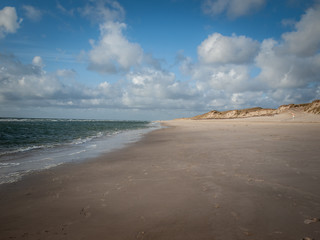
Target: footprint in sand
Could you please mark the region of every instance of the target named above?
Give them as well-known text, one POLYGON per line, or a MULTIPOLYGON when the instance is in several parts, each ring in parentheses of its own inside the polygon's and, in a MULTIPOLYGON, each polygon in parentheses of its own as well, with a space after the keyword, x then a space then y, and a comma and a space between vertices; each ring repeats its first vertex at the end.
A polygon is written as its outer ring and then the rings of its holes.
POLYGON ((213 206, 217 209, 221 208, 220 203, 219 205, 218 203, 213 206))
POLYGON ((87 210, 91 207, 87 206, 89 207, 85 207, 81 209, 80 214, 81 215, 85 217, 90 217, 91 215, 91 213, 87 210))
POLYGON ((145 233, 146 232, 142 231, 138 233, 136 237, 136 239, 142 239, 140 240, 144 239, 145 235, 145 233))
POLYGON ((306 219, 304 222, 305 224, 309 224, 317 222, 320 222, 320 219, 318 218, 312 218, 310 219, 306 219))

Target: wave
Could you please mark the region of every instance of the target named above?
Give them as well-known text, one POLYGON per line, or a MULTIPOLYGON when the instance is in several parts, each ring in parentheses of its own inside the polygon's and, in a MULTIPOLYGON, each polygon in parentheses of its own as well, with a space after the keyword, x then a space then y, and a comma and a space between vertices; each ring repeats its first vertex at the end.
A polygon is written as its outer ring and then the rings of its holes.
MULTIPOLYGON (((89 136, 81 138, 79 138, 75 139, 68 144, 73 145, 75 145, 73 144, 77 145, 86 143, 92 141, 94 139, 102 137, 107 133, 104 134, 103 132, 99 132, 97 133, 96 134, 96 135, 89 136)), ((109 135, 108 133, 107 135, 109 135)))
POLYGON ((25 153, 36 150, 45 149, 49 149, 64 146, 82 145, 90 142, 96 139, 101 138, 105 136, 112 136, 121 132, 122 131, 115 131, 113 132, 104 132, 106 133, 100 132, 96 133, 96 135, 88 136, 81 137, 73 140, 70 142, 53 143, 49 144, 35 145, 30 146, 22 147, 12 150, 2 151, 0 149, 0 157, 8 155, 12 155, 21 153, 25 153))
POLYGON ((0 122, 113 122, 136 123, 140 122, 147 123, 150 121, 127 120, 123 120, 119 121, 115 120, 95 119, 67 119, 61 118, 6 118, 0 117, 0 122))
POLYGON ((0 162, 0 168, 9 167, 18 166, 21 164, 19 163, 5 162, 4 163, 0 162))
POLYGON ((2 156, 15 154, 20 153, 26 152, 37 149, 42 149, 50 146, 41 145, 40 146, 36 146, 24 147, 13 150, 6 151, 2 152, 0 152, 0 157, 2 156))
POLYGON ((74 152, 67 155, 71 156, 76 155, 86 152, 86 150, 81 150, 77 152, 74 152))

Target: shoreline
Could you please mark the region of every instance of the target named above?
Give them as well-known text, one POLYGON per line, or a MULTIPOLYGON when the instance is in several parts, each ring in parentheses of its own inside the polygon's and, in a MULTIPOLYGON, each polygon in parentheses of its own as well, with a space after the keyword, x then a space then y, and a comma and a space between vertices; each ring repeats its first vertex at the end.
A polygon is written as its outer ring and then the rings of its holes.
POLYGON ((34 145, 26 146, 20 146, 15 149, 1 152, 0 155, 0 185, 20 181, 25 176, 36 172, 41 171, 69 163, 78 162, 80 163, 100 156, 117 149, 125 148, 127 144, 138 141, 145 134, 156 129, 160 128, 160 125, 151 122, 143 128, 131 129, 109 129, 102 132, 96 132, 96 135, 83 136, 67 141, 53 141, 52 143, 40 144, 35 143, 34 145))
POLYGON ((320 217, 320 166, 319 159, 320 123, 299 122, 298 125, 285 122, 273 122, 269 124, 263 121, 211 120, 194 121, 186 120, 161 122, 170 127, 155 130, 142 137, 139 141, 86 162, 65 165, 33 174, 16 183, 0 185, 0 239, 202 239, 302 239, 303 237, 320 238, 319 226, 320 222, 305 223, 306 220, 320 217))

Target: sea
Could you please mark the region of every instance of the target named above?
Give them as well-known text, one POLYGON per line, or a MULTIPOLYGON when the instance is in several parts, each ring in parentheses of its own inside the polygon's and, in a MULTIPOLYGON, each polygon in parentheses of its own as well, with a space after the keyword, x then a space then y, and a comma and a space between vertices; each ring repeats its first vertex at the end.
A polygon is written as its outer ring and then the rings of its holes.
POLYGON ((73 162, 80 162, 97 157, 107 152, 125 147, 127 144, 138 141, 145 134, 161 127, 159 123, 146 121, 120 121, 98 120, 64 119, 41 119, 19 118, 0 118, 0 184, 16 182, 24 176, 33 172, 51 168, 63 164, 73 162))

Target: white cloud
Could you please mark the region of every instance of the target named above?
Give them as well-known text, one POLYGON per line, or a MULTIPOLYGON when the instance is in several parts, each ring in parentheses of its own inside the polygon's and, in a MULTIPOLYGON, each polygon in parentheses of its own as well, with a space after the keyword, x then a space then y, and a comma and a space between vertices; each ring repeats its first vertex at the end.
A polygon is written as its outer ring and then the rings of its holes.
POLYGON ((320 25, 317 23, 320 22, 320 6, 314 6, 316 8, 308 9, 298 22, 295 23, 295 31, 287 32, 282 35, 283 41, 277 41, 270 39, 264 40, 261 45, 261 50, 256 59, 256 65, 262 70, 258 78, 265 86, 268 89, 273 91, 272 96, 278 99, 282 96, 285 102, 290 100, 288 99, 305 99, 307 94, 309 94, 315 98, 319 98, 319 93, 309 89, 317 89, 320 84, 320 80, 318 76, 320 75, 320 25))
POLYGON ((302 57, 306 57, 311 56, 318 52, 320 47, 320 6, 315 7, 315 8, 307 10, 306 14, 303 15, 300 21, 295 24, 296 31, 283 34, 282 37, 285 41, 285 44, 289 52, 297 55, 302 57))
POLYGON ((303 88, 308 87, 309 84, 314 83, 320 84, 318 77, 320 73, 320 58, 319 54, 309 57, 298 57, 294 54, 287 53, 282 49, 287 48, 286 44, 282 45, 273 40, 269 40, 265 40, 262 44, 261 50, 259 54, 256 59, 256 65, 261 69, 261 73, 258 77, 259 80, 265 83, 268 88, 274 89, 278 88, 287 89, 291 88, 292 89, 303 88))
POLYGON ((203 10, 206 14, 213 15, 217 15, 226 12, 229 18, 235 18, 250 14, 253 12, 255 12, 261 8, 262 8, 265 3, 265 0, 205 0, 203 3, 203 10))
POLYGON ((42 16, 42 14, 41 10, 38 9, 30 5, 23 5, 23 8, 25 12, 26 17, 31 20, 33 21, 37 21, 41 20, 42 16))
POLYGON ((17 17, 16 9, 13 7, 9 7, 7 6, 0 10, 0 38, 4 38, 8 33, 15 33, 20 26, 20 24, 22 21, 22 19, 18 20, 18 15, 17 17))
POLYGON ((259 43, 256 41, 251 39, 244 36, 239 36, 233 35, 230 37, 224 36, 218 33, 214 33, 204 40, 198 48, 198 54, 200 62, 208 64, 218 64, 233 63, 244 64, 252 61, 259 49, 259 43))
POLYGON ((74 78, 76 75, 76 74, 75 70, 71 69, 59 69, 56 71, 56 75, 60 77, 70 78, 74 78))
POLYGON ((138 72, 132 72, 127 75, 128 85, 123 96, 123 104, 128 107, 132 108, 155 109, 153 108, 162 109, 193 109, 198 103, 195 99, 198 94, 196 90, 191 88, 186 82, 178 82, 174 74, 169 72, 148 68, 138 72))
POLYGON ((10 56, 1 55, 0 62, 1 65, 0 90, 1 99, 4 99, 8 101, 21 101, 22 105, 23 105, 29 101, 35 101, 44 97, 47 98, 51 98, 56 91, 61 87, 58 80, 50 76, 45 74, 38 66, 30 65, 25 65, 16 60, 14 57, 10 56))
POLYGON ((100 30, 101 36, 99 41, 96 45, 93 41, 92 43, 92 49, 89 53, 89 69, 103 73, 115 73, 121 71, 128 71, 131 67, 141 63, 143 56, 143 51, 139 44, 130 42, 125 37, 122 32, 126 27, 125 23, 113 22, 107 22, 100 25, 100 30))
POLYGON ((75 11, 75 9, 73 9, 67 10, 61 3, 57 1, 57 6, 56 4, 57 9, 61 11, 62 13, 66 15, 73 16, 75 11))
POLYGON ((198 80, 198 87, 202 84, 202 89, 212 88, 216 90, 222 90, 228 92, 241 92, 253 89, 255 88, 254 84, 249 81, 250 77, 248 72, 248 68, 245 66, 239 66, 236 65, 232 66, 222 66, 215 68, 200 69, 207 72, 204 72, 203 78, 198 80))
POLYGON ((56 74, 49 74, 44 71, 37 65, 31 64, 25 65, 18 61, 14 56, 0 55, 0 98, 1 105, 32 106, 36 107, 39 106, 60 106, 67 105, 67 102, 71 101, 78 101, 83 98, 88 98, 87 89, 86 87, 74 83, 71 85, 66 82, 56 74))
POLYGON ((295 23, 295 31, 284 33, 281 40, 277 41, 273 39, 265 39, 261 43, 244 36, 239 37, 235 36, 227 37, 217 33, 212 34, 199 45, 198 50, 198 54, 199 62, 193 63, 189 58, 185 57, 181 62, 180 68, 185 74, 189 74, 196 83, 196 87, 212 108, 223 107, 227 109, 257 106, 276 107, 280 104, 287 103, 307 102, 315 99, 320 98, 320 81, 319 77, 320 73, 320 39, 318 22, 320 22, 319 15, 319 6, 306 11, 299 21, 295 23), (252 69, 255 69, 255 74, 251 74, 252 69))
POLYGON ((139 44, 129 40, 125 34, 127 26, 123 21, 125 13, 123 8, 118 2, 109 0, 100 0, 90 2, 85 8, 81 9, 83 15, 93 18, 101 24, 99 24, 100 32, 100 37, 98 40, 90 39, 89 42, 93 48, 86 55, 89 62, 88 69, 94 71, 101 73, 114 74, 121 72, 128 72, 135 67, 139 69, 143 66, 150 66, 157 69, 162 69, 163 60, 155 58, 152 54, 145 54, 143 50, 139 44))
POLYGON ((131 72, 127 74, 126 79, 112 84, 106 81, 103 82, 94 87, 87 87, 77 82, 75 78, 76 74, 74 70, 68 69, 60 69, 53 73, 47 73, 40 68, 37 64, 40 62, 39 58, 32 64, 22 64, 14 56, 0 55, 0 104, 8 106, 58 107, 65 108, 101 108, 124 109, 187 109, 198 103, 194 99, 197 93, 189 87, 188 84, 177 82, 174 74, 160 70, 146 69, 139 72, 131 72))
POLYGON ((97 22, 117 21, 121 21, 123 20, 125 15, 125 11, 121 5, 116 1, 110 0, 98 0, 96 1, 88 1, 86 6, 83 8, 79 9, 79 10, 82 15, 87 17, 97 22))
POLYGON ((107 0, 100 0, 96 1, 91 1, 86 7, 81 9, 82 14, 89 17, 99 23, 100 33, 100 37, 98 40, 90 39, 89 42, 93 49, 86 53, 82 52, 81 55, 86 56, 89 62, 87 69, 101 73, 114 74, 121 72, 128 72, 135 67, 139 69, 143 66, 150 66, 157 69, 162 69, 162 64, 164 60, 155 58, 152 54, 144 53, 142 47, 137 43, 130 41, 125 34, 127 27, 126 23, 123 23, 125 12, 121 5, 117 1, 107 0))
POLYGON ((226 10, 228 6, 229 2, 230 1, 224 0, 215 0, 217 1, 211 0, 205 0, 203 4, 203 11, 207 14, 217 15, 220 14, 226 10))
POLYGON ((199 92, 191 87, 187 82, 178 82, 175 75, 173 73, 147 68, 137 72, 131 72, 126 75, 126 78, 118 82, 112 83, 105 81, 94 87, 87 87, 77 82, 74 78, 76 73, 72 70, 68 69, 62 69, 52 73, 47 73, 37 66, 33 64, 26 65, 21 63, 13 56, 0 55, 0 104, 8 106, 20 106, 74 108, 100 108, 123 109, 147 109, 151 110, 176 109, 201 109, 201 103, 195 100, 199 98, 199 92))
POLYGON ((41 68, 45 66, 44 65, 42 58, 39 56, 35 56, 32 61, 32 63, 33 65, 41 68))

